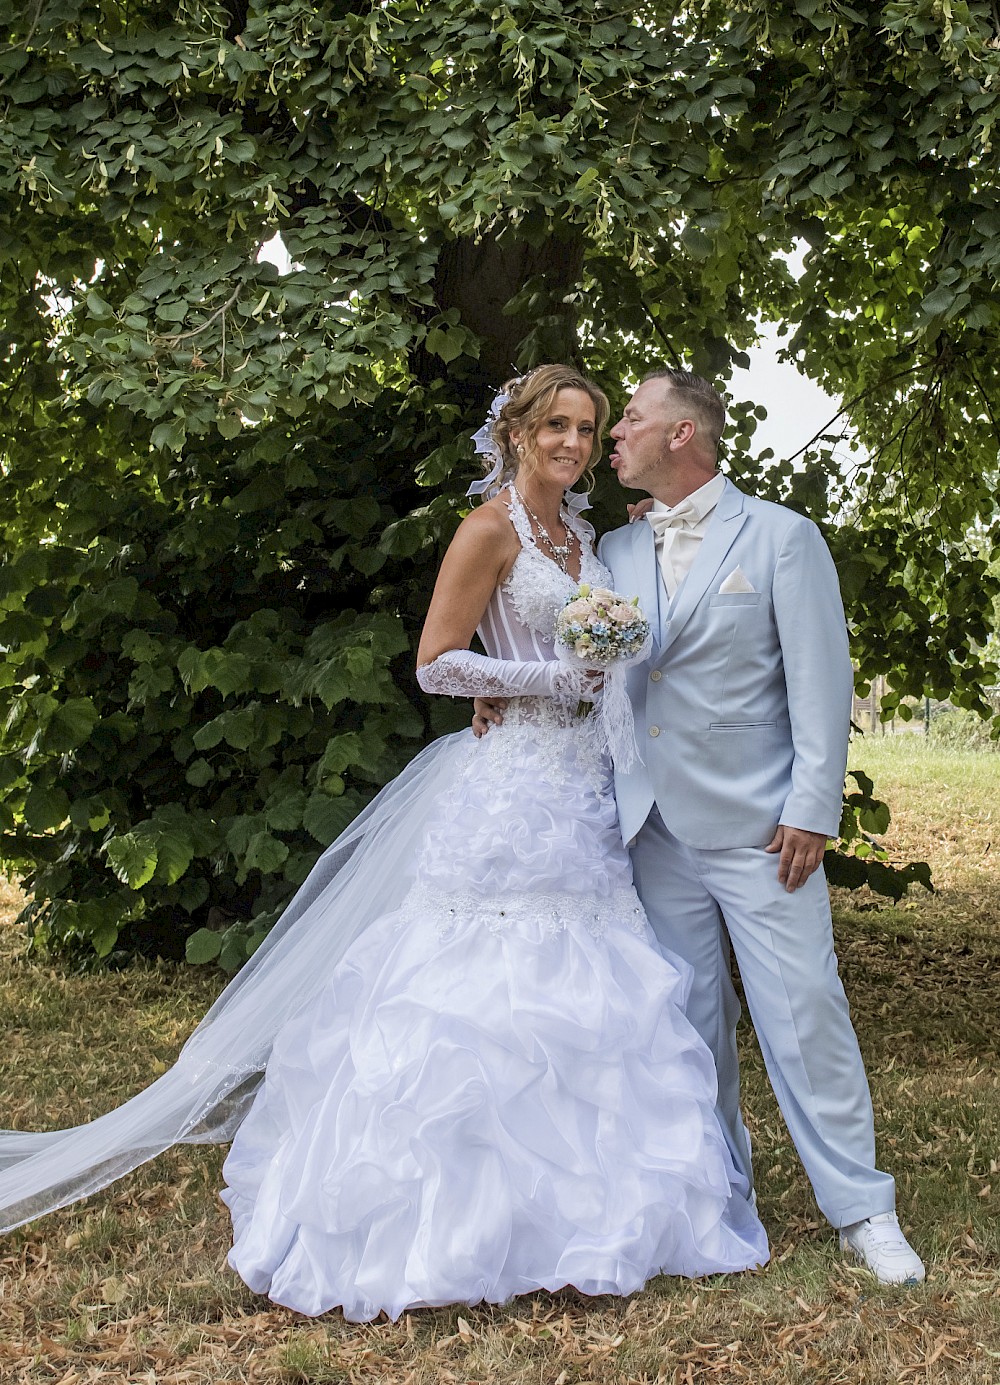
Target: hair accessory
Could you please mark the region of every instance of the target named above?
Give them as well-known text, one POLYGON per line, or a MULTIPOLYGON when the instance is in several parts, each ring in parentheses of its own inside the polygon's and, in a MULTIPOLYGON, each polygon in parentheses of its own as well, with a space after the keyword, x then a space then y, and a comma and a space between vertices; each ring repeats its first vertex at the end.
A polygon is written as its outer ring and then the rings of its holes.
MULTIPOLYGON (((490 491, 486 498, 490 498, 500 490, 498 484, 503 468, 502 458, 498 457, 490 471, 482 478, 471 483, 466 492, 467 497, 482 495, 490 491)), ((477 448, 477 452, 481 450, 477 448)))
POLYGON ((494 464, 486 476, 471 483, 466 492, 467 496, 483 495, 491 499, 500 490, 499 483, 503 468, 504 460, 502 452, 493 434, 493 429, 499 418, 501 410, 509 401, 510 395, 500 391, 492 401, 484 424, 472 437, 476 454, 492 458, 494 464))

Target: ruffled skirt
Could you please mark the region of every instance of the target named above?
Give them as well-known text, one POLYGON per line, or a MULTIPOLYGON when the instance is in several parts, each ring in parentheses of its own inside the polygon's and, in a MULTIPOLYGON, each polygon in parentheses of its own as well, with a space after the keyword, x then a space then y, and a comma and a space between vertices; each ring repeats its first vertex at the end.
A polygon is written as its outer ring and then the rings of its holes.
POLYGON ((238 1131, 224 1169, 235 1234, 229 1261, 252 1289, 310 1316, 339 1306, 352 1321, 450 1303, 498 1302, 538 1289, 627 1294, 660 1272, 693 1276, 756 1266, 767 1259, 766 1238, 730 1156, 714 1112, 716 1080, 709 1052, 683 1016, 687 974, 659 951, 633 888, 605 767, 579 727, 520 720, 516 713, 482 742, 456 746, 453 783, 426 805, 426 831, 414 860, 384 862, 411 880, 400 908, 375 922, 354 942, 314 999, 278 1035, 255 1103, 238 1131))

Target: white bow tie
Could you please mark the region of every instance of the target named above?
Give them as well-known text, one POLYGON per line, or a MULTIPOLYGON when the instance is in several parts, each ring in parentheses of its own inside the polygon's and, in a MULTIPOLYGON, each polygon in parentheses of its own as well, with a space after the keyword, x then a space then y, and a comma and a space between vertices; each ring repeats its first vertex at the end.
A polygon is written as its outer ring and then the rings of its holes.
POLYGON ((684 500, 667 512, 650 510, 645 516, 657 537, 669 530, 675 530, 684 527, 693 527, 698 523, 699 517, 690 501, 684 500))

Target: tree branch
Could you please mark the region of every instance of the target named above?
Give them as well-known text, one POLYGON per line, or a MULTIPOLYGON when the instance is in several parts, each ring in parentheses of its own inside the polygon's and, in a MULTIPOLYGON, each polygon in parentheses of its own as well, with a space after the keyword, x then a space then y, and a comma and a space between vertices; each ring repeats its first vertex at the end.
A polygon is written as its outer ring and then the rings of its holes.
POLYGON ((982 399, 995 434, 1000 441, 1000 424, 994 412, 988 393, 982 384, 972 365, 966 362, 971 377, 982 399))
POLYGON ((925 367, 923 362, 874 382, 852 398, 839 409, 826 424, 817 431, 806 443, 790 456, 782 459, 788 462, 794 461, 825 434, 841 417, 876 390, 907 376, 916 373, 925 367))
POLYGON ((171 336, 162 336, 157 339, 174 348, 184 341, 199 335, 213 325, 219 318, 224 316, 237 300, 244 285, 240 284, 225 302, 217 309, 199 326, 182 333, 171 336))
MULTIPOLYGON (((224 321, 229 309, 235 304, 244 286, 241 281, 226 301, 215 310, 211 314, 202 324, 185 332, 168 336, 158 336, 157 339, 172 349, 181 343, 199 335, 212 326, 221 317, 224 321)), ((254 249, 252 259, 254 263, 263 243, 258 241, 254 249)))
MULTIPOLYGON (((3 52, 14 52, 22 48, 27 49, 35 34, 39 24, 45 0, 37 0, 31 18, 28 33, 24 39, 3 49, 3 52)), ((2 86, 6 81, 6 76, 0 84, 2 86)))
POLYGON ((679 369, 683 368, 683 364, 672 343, 659 322, 652 314, 651 306, 640 293, 639 300, 654 330, 659 336, 674 367, 679 369))

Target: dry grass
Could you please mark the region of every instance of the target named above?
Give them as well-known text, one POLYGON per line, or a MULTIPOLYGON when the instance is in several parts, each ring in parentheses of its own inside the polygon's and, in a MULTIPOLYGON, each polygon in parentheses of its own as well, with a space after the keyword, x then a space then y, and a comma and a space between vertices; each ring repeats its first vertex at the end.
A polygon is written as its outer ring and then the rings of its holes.
MULTIPOLYGON (((898 1174, 901 1218, 929 1262, 929 1282, 915 1290, 884 1290, 840 1259, 815 1207, 764 1078, 755 1046, 747 1035, 745 1077, 759 1174, 762 1215, 772 1234, 774 1258, 765 1272, 691 1283, 662 1278, 628 1301, 539 1294, 502 1307, 416 1312, 397 1324, 348 1325, 336 1314, 308 1322, 252 1296, 224 1266, 229 1224, 217 1196, 221 1150, 176 1149, 83 1206, 55 1214, 0 1241, 0 1381, 3 1385, 243 1382, 502 1382, 506 1385, 628 1385, 657 1381, 695 1385, 897 1385, 1000 1385, 1000 1235, 997 1228, 999 1098, 993 1040, 1000 995, 1000 866, 994 858, 995 804, 1000 803, 1000 756, 931 752, 915 744, 865 747, 855 757, 894 805, 893 850, 930 859, 941 890, 886 908, 876 899, 844 895, 836 900, 843 970, 872 1081, 883 1162, 898 1174)), ((23 957, 23 940, 9 927, 0 928, 0 1006, 8 1024, 0 1060, 5 1123, 35 1126, 77 1120, 122 1100, 169 1062, 218 984, 201 973, 166 965, 101 976, 80 976, 23 957)), ((16 891, 0 900, 11 915, 16 891)))

